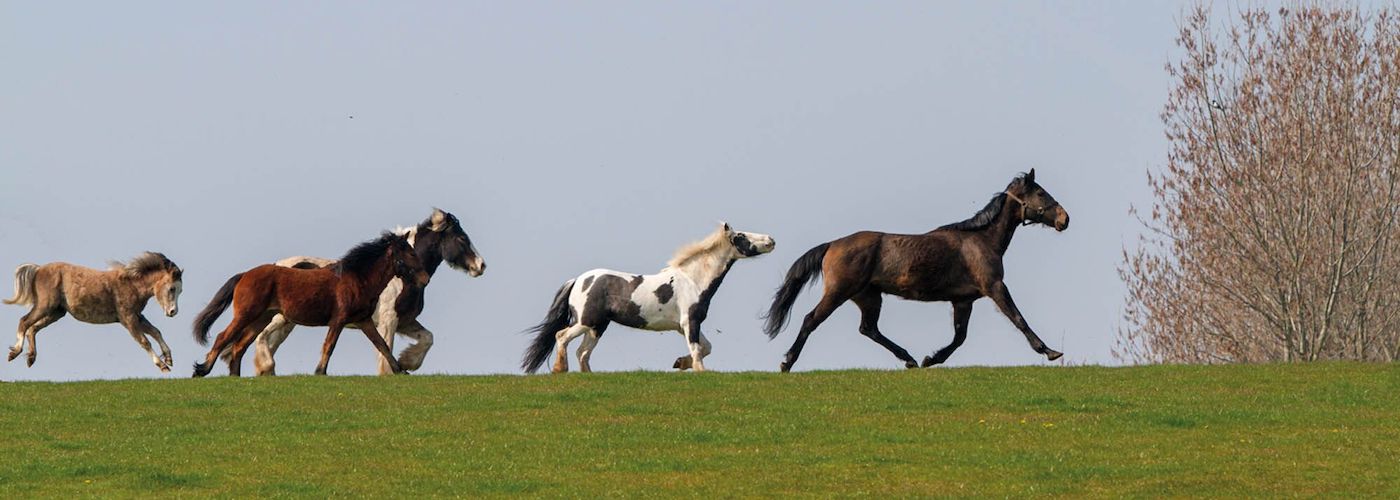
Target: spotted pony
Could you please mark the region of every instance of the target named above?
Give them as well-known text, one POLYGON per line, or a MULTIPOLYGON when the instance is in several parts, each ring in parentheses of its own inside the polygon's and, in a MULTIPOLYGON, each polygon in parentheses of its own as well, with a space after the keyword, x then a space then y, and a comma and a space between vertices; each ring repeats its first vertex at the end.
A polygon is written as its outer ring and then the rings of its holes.
POLYGON ((673 368, 704 370, 703 359, 711 352, 711 345, 699 328, 706 317, 711 300, 728 271, 737 260, 771 252, 775 244, 771 236, 734 230, 725 222, 714 233, 677 251, 666 267, 656 274, 642 275, 603 269, 591 270, 565 283, 558 291, 546 317, 540 324, 529 330, 536 335, 522 359, 522 368, 527 372, 536 372, 553 352, 556 357, 552 372, 568 372, 567 347, 574 338, 584 337, 577 354, 581 372, 590 372, 589 358, 599 339, 611 323, 647 330, 680 332, 686 340, 690 355, 678 357, 673 368))

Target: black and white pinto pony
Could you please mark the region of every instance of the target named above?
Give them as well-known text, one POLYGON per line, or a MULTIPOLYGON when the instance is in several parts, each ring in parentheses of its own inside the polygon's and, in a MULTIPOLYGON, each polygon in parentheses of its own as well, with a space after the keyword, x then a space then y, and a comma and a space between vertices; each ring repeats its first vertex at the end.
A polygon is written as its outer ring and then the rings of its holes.
POLYGON ((538 326, 526 331, 537 334, 522 359, 522 368, 527 372, 536 372, 553 352, 556 357, 552 372, 568 372, 567 348, 574 338, 584 336, 577 354, 581 372, 590 372, 589 358, 599 339, 611 322, 645 330, 681 332, 687 343, 689 355, 678 358, 672 368, 704 370, 703 359, 711 352, 711 345, 700 329, 715 293, 733 264, 739 259, 757 256, 772 251, 775 245, 773 237, 763 234, 735 231, 725 222, 716 231, 704 239, 679 249, 664 269, 653 275, 642 275, 603 269, 592 270, 564 283, 557 293, 545 319, 538 326))
MULTIPOLYGON (((443 262, 474 277, 482 275, 487 266, 455 215, 434 207, 432 214, 417 226, 395 230, 398 235, 406 236, 430 277, 443 262)), ((433 342, 433 334, 416 319, 424 307, 424 288, 405 287, 401 279, 394 277, 380 295, 372 321, 392 352, 395 333, 415 341, 398 355, 398 362, 404 371, 412 371, 420 368, 433 342)), ((257 375, 275 375, 275 352, 296 326, 280 314, 273 317, 264 325, 256 324, 252 327, 261 331, 256 341, 254 366, 257 375)), ((277 266, 300 268, 320 268, 336 264, 335 260, 316 257, 298 256, 276 261, 277 266)), ((388 360, 380 356, 378 374, 388 375, 393 373, 388 360)), ((230 350, 221 354, 226 361, 230 359, 230 350)), ((348 324, 345 328, 359 328, 348 324)))

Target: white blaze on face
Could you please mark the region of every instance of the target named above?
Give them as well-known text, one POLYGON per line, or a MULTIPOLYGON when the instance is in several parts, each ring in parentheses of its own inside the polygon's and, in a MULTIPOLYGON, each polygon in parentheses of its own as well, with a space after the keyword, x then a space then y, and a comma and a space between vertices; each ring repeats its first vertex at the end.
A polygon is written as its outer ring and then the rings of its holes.
POLYGON ((474 258, 470 265, 469 272, 471 276, 476 277, 481 276, 484 272, 485 262, 481 255, 472 243, 469 247, 474 258))
POLYGON ((157 290, 156 295, 157 300, 168 317, 174 317, 178 312, 178 298, 182 290, 182 281, 176 280, 165 284, 163 290, 157 290))

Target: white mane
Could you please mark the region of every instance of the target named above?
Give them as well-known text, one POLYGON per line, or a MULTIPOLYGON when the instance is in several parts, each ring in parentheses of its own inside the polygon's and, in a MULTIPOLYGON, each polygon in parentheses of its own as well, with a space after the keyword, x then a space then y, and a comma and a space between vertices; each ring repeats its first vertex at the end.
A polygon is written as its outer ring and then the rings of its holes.
POLYGON ((698 241, 685 245, 678 249, 668 263, 668 268, 674 269, 688 276, 697 283, 706 283, 715 275, 724 271, 725 263, 733 256, 734 248, 728 236, 728 232, 722 227, 706 237, 698 241))

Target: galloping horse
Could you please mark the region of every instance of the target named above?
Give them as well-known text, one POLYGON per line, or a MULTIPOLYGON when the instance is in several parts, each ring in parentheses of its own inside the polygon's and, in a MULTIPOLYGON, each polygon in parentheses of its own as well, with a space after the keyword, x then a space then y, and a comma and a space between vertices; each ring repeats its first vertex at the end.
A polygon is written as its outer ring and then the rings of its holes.
POLYGON ((163 372, 169 372, 173 361, 170 351, 160 332, 141 312, 153 295, 169 318, 175 316, 178 310, 178 297, 182 290, 182 270, 161 253, 145 252, 125 264, 113 261, 107 272, 61 262, 43 265, 23 264, 15 270, 15 297, 2 301, 6 304, 32 305, 31 310, 20 320, 16 342, 11 348, 8 359, 12 361, 20 354, 26 339, 29 346, 27 365, 32 366, 37 357, 35 337, 39 331, 70 313, 80 321, 96 324, 120 323, 151 357, 155 366, 163 372), (161 350, 159 357, 153 350, 146 336, 155 340, 161 350))
POLYGON ((382 292, 393 278, 399 277, 410 286, 420 288, 427 285, 429 277, 404 236, 386 232, 381 237, 356 246, 331 267, 312 269, 287 268, 269 264, 259 266, 230 278, 195 320, 194 337, 202 345, 208 344, 208 331, 219 315, 232 304, 234 308, 234 319, 218 336, 203 362, 195 364, 194 377, 203 377, 211 371, 215 360, 224 349, 231 347, 230 376, 240 375, 242 357, 259 332, 247 328, 262 319, 279 313, 295 324, 329 327, 316 373, 323 376, 342 329, 348 324, 357 324, 388 362, 395 373, 403 372, 370 320, 382 292))
POLYGON ((883 293, 911 300, 953 302, 955 336, 950 344, 923 360, 924 367, 942 363, 965 341, 973 301, 988 296, 1025 336, 1032 349, 1053 361, 1063 354, 1047 347, 1024 320, 1003 281, 1003 257, 1018 226, 1040 223, 1064 232, 1069 223, 1069 215, 1050 194, 1035 182, 1035 170, 1017 177, 973 217, 917 236, 864 231, 811 248, 792 265, 766 316, 765 331, 771 340, 783 329, 799 292, 820 274, 825 276, 824 294, 814 310, 805 316, 797 337, 779 366, 784 373, 791 370, 810 334, 838 307, 848 300, 855 302, 861 312, 859 331, 894 354, 910 369, 919 366, 907 351, 883 335, 877 328, 883 293))
MULTIPOLYGON (((417 226, 395 231, 407 238, 430 278, 442 263, 476 277, 482 275, 486 265, 455 215, 434 207, 432 214, 417 226)), ((421 367, 427 352, 433 343, 433 334, 416 319, 425 306, 423 289, 403 286, 402 280, 394 277, 382 292, 372 319, 390 351, 394 348, 394 332, 416 341, 399 354, 398 361, 403 370, 412 371, 421 367)), ((260 333, 257 338, 254 364, 257 375, 275 375, 275 352, 295 326, 282 315, 277 315, 264 322, 255 323, 252 328, 260 333)), ((292 257, 276 262, 279 267, 318 268, 334 265, 334 260, 312 257, 292 257)), ((382 357, 379 361, 379 374, 391 374, 392 370, 387 360, 382 357)), ((227 360, 233 353, 227 349, 223 354, 227 360)), ((354 324, 346 328, 357 328, 354 324)))
POLYGON ((710 302, 728 271, 737 260, 771 252, 776 244, 769 235, 735 231, 725 222, 716 231, 704 239, 679 249, 665 268, 653 275, 641 275, 602 269, 591 270, 567 282, 558 290, 546 317, 540 324, 527 331, 537 333, 522 360, 522 368, 527 372, 535 372, 554 351, 556 355, 553 372, 568 372, 567 347, 574 337, 585 336, 577 352, 581 372, 590 372, 589 357, 600 337, 612 321, 634 328, 656 331, 675 331, 683 333, 690 355, 677 358, 672 368, 704 370, 703 358, 711 352, 711 345, 699 328, 707 315, 710 302))

